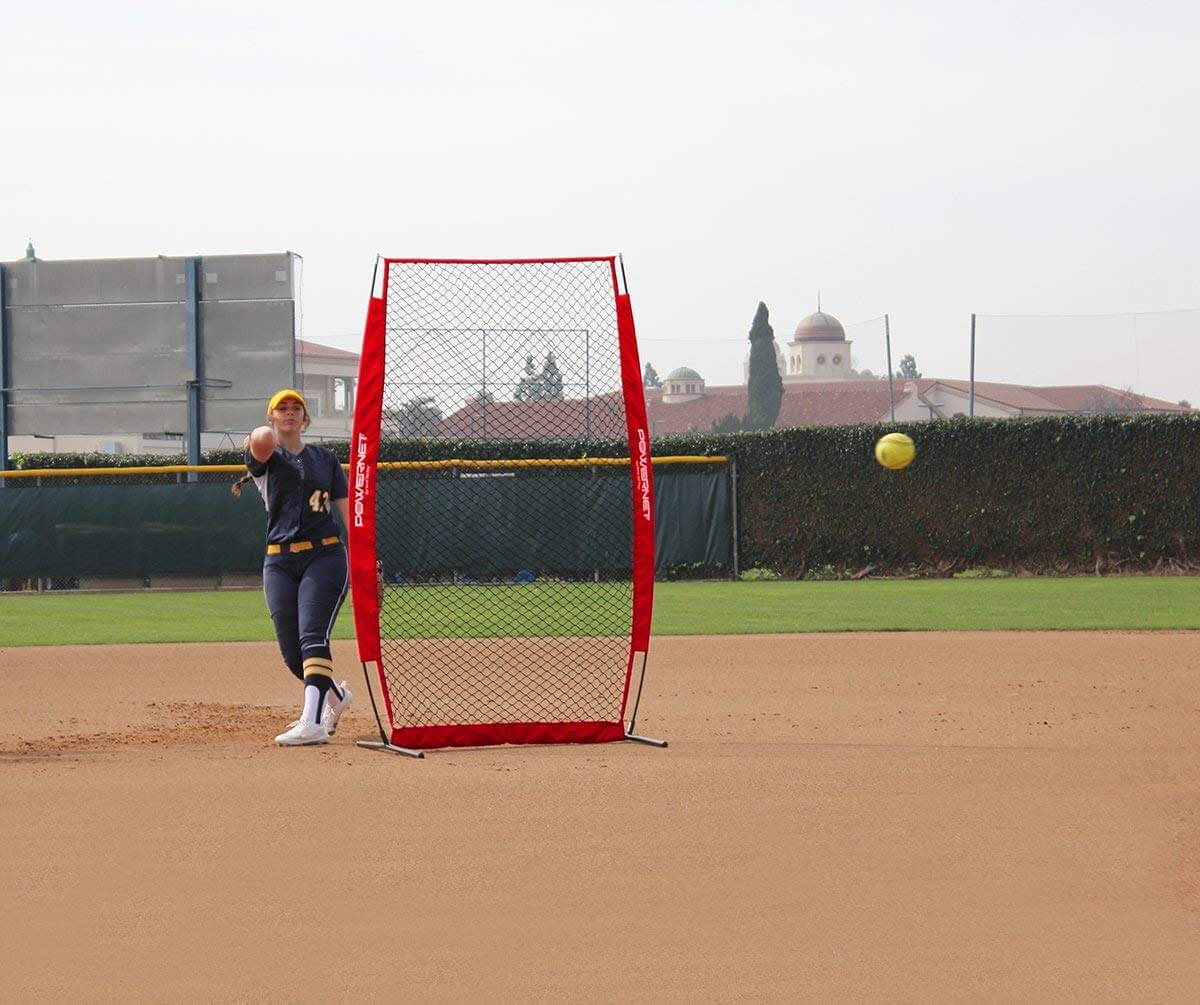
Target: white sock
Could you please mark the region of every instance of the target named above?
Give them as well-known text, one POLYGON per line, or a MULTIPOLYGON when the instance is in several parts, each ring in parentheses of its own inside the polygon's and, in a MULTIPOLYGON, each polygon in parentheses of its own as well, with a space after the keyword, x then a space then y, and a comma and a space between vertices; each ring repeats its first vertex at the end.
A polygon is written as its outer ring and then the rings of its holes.
POLYGON ((320 719, 318 709, 321 697, 321 689, 311 684, 306 684, 304 691, 304 705, 301 718, 313 723, 318 723, 320 719))

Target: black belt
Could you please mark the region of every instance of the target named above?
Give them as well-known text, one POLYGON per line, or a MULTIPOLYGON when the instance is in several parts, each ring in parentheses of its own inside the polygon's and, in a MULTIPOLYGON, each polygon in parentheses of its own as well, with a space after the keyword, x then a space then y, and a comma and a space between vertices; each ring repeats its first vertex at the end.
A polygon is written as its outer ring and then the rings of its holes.
POLYGON ((266 550, 267 555, 279 554, 285 552, 295 553, 311 550, 317 547, 331 545, 340 543, 340 538, 335 535, 315 541, 309 540, 302 540, 279 544, 268 544, 266 550))

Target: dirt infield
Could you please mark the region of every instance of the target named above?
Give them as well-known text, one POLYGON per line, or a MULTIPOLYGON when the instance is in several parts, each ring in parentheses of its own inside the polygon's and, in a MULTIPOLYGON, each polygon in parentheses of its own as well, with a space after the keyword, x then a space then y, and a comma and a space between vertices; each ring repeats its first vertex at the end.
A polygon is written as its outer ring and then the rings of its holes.
POLYGON ((361 697, 329 748, 277 750, 269 739, 292 715, 296 689, 270 644, 0 650, 5 696, 0 724, 0 955, 5 961, 0 999, 169 1000, 685 1000, 689 999, 1193 1001, 1200 981, 1200 634, 959 634, 656 639, 639 730, 671 739, 667 752, 633 745, 452 751, 414 762, 354 748, 370 717, 351 643, 334 650, 361 697))

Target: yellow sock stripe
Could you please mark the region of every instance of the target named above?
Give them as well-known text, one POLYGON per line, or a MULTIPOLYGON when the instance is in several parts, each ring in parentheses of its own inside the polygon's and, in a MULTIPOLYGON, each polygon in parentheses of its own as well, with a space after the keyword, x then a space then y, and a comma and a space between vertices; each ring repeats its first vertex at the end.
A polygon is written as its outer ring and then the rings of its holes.
POLYGON ((315 675, 325 676, 332 679, 333 671, 333 667, 332 662, 323 658, 309 658, 304 661, 303 666, 303 670, 305 678, 315 675))

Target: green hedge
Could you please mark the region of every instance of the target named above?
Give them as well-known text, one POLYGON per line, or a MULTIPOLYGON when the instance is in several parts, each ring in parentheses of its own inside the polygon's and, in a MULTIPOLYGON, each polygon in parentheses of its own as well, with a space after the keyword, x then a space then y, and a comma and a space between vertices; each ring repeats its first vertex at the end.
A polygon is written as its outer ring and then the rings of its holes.
POLYGON ((765 567, 789 576, 876 574, 947 574, 973 567, 1042 573, 1194 570, 1200 567, 1200 417, 1193 415, 1106 415, 1006 420, 956 420, 907 424, 800 428, 723 436, 674 437, 655 442, 656 454, 708 451, 734 454, 738 464, 739 541, 741 568, 765 567), (878 437, 893 427, 912 435, 919 453, 910 469, 887 472, 873 460, 873 446, 878 437))
MULTIPOLYGON (((561 458, 628 456, 624 441, 594 441, 585 449, 576 441, 534 441, 462 440, 456 441, 386 440, 381 443, 380 460, 437 460, 458 457, 484 459, 561 458)), ((70 453, 17 453, 11 457, 11 466, 18 469, 87 468, 186 465, 185 455, 70 453)), ((201 464, 242 464, 242 450, 224 448, 202 452, 201 464)), ((331 449, 342 462, 349 462, 349 441, 327 441, 320 444, 331 449)))
MULTIPOLYGON (((187 463, 185 455, 82 453, 54 453, 46 452, 18 453, 11 454, 10 467, 14 469, 51 469, 84 468, 136 467, 179 465, 187 463)), ((203 463, 228 463, 207 460, 203 463)), ((235 463, 241 463, 240 455, 235 463)))
MULTIPOLYGON (((740 567, 772 569, 786 576, 824 577, 863 574, 947 574, 973 567, 1026 572, 1193 570, 1200 566, 1200 417, 1193 415, 1109 415, 1007 420, 957 420, 907 424, 813 427, 724 435, 698 434, 655 439, 655 454, 731 454, 737 459, 740 567), (900 472, 885 471, 872 459, 875 440, 891 427, 912 435, 919 451, 912 467, 900 472)), ((388 441, 381 452, 384 460, 484 457, 581 456, 578 444, 388 441)), ((19 467, 51 467, 179 463, 181 458, 42 454, 21 456, 19 467)), ((589 446, 590 456, 620 456, 624 445, 618 442, 589 446)), ((206 463, 241 463, 240 451, 207 452, 206 463)), ((348 458, 347 443, 328 443, 343 460, 348 458)))

